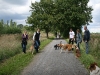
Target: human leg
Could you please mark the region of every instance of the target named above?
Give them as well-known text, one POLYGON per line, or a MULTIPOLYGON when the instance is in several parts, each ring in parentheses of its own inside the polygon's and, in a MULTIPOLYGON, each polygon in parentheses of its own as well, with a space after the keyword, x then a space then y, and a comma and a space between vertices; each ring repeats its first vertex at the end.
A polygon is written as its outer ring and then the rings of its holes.
POLYGON ((89 52, 89 47, 88 42, 85 42, 86 50, 86 54, 90 53, 89 52))
POLYGON ((23 52, 26 53, 26 46, 27 45, 23 44, 23 52))

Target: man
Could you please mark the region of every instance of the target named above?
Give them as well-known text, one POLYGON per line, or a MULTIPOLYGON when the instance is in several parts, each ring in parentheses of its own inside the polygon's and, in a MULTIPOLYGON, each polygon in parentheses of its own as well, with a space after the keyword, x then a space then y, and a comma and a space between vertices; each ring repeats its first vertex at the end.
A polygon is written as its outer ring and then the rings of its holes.
MULTIPOLYGON (((74 40, 76 40, 74 38, 75 34, 73 30, 71 29, 73 28, 70 28, 69 37, 69 44, 74 44, 74 40)), ((73 51, 73 47, 72 45, 72 49, 73 51)))
POLYGON ((34 33, 33 38, 34 43, 34 47, 37 53, 38 53, 38 51, 40 44, 40 29, 36 29, 38 30, 34 33))
POLYGON ((75 34, 73 30, 71 29, 70 28, 69 37, 69 45, 70 43, 74 44, 74 38, 75 34))
POLYGON ((84 26, 84 31, 85 29, 84 34, 83 41, 85 42, 86 52, 87 55, 89 52, 89 46, 90 34, 89 29, 88 31, 87 26, 84 26))

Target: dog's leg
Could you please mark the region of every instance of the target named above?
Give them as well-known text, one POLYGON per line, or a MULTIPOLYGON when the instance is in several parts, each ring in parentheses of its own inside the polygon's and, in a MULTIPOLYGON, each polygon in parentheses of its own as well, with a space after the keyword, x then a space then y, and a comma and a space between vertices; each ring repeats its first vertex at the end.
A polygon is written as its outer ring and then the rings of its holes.
POLYGON ((60 53, 62 53, 63 49, 62 51, 62 47, 60 53))

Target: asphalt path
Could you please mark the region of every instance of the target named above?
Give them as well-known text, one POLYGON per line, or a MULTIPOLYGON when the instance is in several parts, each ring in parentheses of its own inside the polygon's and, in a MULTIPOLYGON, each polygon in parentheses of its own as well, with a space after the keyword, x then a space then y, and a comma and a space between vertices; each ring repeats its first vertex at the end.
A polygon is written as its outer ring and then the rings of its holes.
POLYGON ((39 53, 34 57, 32 62, 26 67, 24 69, 21 73, 21 75, 89 75, 89 73, 81 63, 79 60, 80 59, 75 58, 75 55, 73 51, 68 52, 68 51, 65 52, 64 50, 61 54, 60 51, 61 51, 60 49, 56 50, 54 49, 54 45, 57 44, 61 43, 59 42, 62 41, 62 43, 65 43, 63 44, 68 43, 64 40, 60 39, 61 40, 54 40, 49 44, 39 53))

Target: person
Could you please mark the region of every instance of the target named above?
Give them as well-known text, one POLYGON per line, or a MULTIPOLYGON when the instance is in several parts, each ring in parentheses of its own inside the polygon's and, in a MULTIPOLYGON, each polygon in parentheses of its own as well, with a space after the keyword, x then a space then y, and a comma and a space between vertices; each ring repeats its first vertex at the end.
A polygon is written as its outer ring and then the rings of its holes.
POLYGON ((69 37, 69 44, 74 44, 74 38, 75 34, 73 30, 71 29, 73 28, 70 28, 69 37))
POLYGON ((38 30, 34 33, 33 38, 34 43, 34 47, 37 53, 38 53, 38 51, 40 44, 40 29, 36 29, 38 30))
POLYGON ((76 43, 80 51, 80 44, 82 41, 82 36, 79 29, 77 29, 76 32, 76 43))
POLYGON ((26 53, 26 48, 28 37, 28 35, 26 31, 24 31, 24 33, 22 35, 22 44, 23 52, 26 53))
POLYGON ((89 52, 89 44, 90 36, 90 32, 87 28, 87 26, 84 26, 84 31, 85 29, 84 34, 83 41, 85 42, 86 54, 90 53, 89 52))

